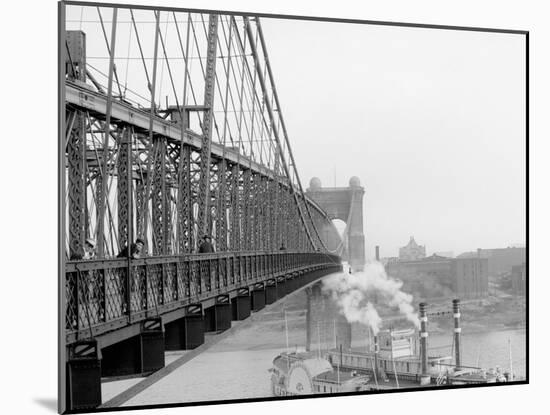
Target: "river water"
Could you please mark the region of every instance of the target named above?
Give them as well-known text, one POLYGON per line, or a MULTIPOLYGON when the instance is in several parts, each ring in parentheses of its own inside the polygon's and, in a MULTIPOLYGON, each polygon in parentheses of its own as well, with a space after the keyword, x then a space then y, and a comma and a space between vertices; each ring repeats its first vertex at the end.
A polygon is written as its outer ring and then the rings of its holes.
MULTIPOLYGON (((286 349, 288 343, 290 349, 305 346, 305 311, 299 308, 306 298, 303 293, 294 293, 265 311, 258 313, 252 320, 251 324, 238 328, 235 332, 128 401, 123 406, 194 402, 268 397, 272 396, 269 369, 275 356, 286 349), (289 311, 282 312, 283 308, 289 311)), ((499 366, 507 371, 510 363, 510 344, 512 359, 513 371, 516 376, 526 376, 526 329, 469 331, 467 326, 463 326, 462 337, 462 364, 487 368, 499 366)), ((430 333, 429 342, 430 355, 452 355, 452 332, 447 333, 430 333)), ((353 325, 352 334, 352 347, 365 347, 364 329, 353 325)))

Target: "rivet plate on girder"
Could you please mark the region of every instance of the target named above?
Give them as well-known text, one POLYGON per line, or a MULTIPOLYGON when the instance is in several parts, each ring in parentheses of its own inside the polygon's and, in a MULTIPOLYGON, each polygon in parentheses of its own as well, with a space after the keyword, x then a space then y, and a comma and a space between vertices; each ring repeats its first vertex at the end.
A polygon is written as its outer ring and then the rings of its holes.
POLYGON ((83 92, 79 92, 80 105, 87 108, 94 109, 95 109, 95 97, 94 97, 83 92))

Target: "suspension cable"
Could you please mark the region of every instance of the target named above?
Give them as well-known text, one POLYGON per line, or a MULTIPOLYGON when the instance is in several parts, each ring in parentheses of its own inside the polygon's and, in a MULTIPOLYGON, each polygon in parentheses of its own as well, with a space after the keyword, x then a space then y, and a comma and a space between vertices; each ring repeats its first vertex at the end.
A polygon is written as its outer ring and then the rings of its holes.
MULTIPOLYGON (((103 21, 100 9, 99 7, 96 7, 101 23, 102 30, 109 55, 111 55, 111 51, 109 43, 103 21)), ((116 69, 116 64, 113 68, 113 72, 115 77, 120 96, 122 97, 122 93, 116 69)), ((113 19, 114 24, 116 25, 116 19, 113 19)))

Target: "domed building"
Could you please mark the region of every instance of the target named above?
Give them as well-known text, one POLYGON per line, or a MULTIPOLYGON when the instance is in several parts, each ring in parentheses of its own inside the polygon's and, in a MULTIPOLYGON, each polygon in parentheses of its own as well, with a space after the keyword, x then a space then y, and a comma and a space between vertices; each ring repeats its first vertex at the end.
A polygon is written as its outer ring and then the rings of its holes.
POLYGON ((322 186, 321 180, 317 177, 313 177, 310 181, 309 186, 309 190, 314 191, 320 190, 322 186))
POLYGON ((426 250, 425 246, 418 245, 414 239, 414 236, 411 236, 409 242, 406 246, 399 248, 399 261, 408 261, 421 259, 426 257, 426 250))
POLYGON ((350 178, 349 182, 349 186, 352 187, 360 187, 360 179, 356 176, 354 176, 350 178))

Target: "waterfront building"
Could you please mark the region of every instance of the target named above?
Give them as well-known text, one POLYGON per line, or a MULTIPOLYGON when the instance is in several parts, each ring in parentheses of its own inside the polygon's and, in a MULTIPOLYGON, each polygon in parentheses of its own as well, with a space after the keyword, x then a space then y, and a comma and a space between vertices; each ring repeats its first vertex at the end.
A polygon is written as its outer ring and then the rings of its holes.
POLYGON ((456 258, 451 261, 451 284, 454 294, 462 298, 476 298, 488 296, 488 258, 472 258, 456 258))
POLYGON ((475 252, 466 252, 459 255, 460 258, 474 257, 487 258, 488 260, 488 272, 490 276, 496 276, 509 273, 511 272, 514 266, 519 266, 526 262, 526 247, 508 247, 506 248, 484 249, 479 249, 475 252))
POLYGON ((405 286, 415 284, 423 296, 428 297, 437 293, 441 294, 442 289, 451 290, 453 294, 462 298, 480 298, 488 295, 488 259, 475 257, 462 258, 449 258, 434 254, 428 257, 417 260, 389 262, 386 266, 386 271, 390 276, 404 281, 405 286))
POLYGON ((425 246, 418 245, 414 239, 414 236, 411 236, 409 242, 406 246, 399 248, 399 261, 409 261, 421 259, 426 257, 426 250, 425 246))
POLYGON ((526 263, 521 264, 513 266, 511 274, 512 280, 512 287, 514 295, 519 296, 524 296, 526 293, 526 263))

